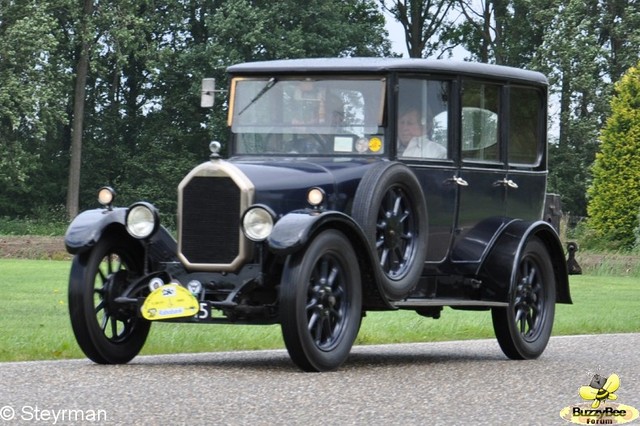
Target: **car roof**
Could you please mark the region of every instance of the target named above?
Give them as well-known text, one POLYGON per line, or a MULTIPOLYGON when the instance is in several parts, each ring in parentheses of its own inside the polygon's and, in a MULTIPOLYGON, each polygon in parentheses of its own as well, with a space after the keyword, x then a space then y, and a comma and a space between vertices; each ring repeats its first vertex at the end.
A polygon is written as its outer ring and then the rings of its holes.
POLYGON ((391 72, 449 74, 460 75, 483 78, 496 78, 504 80, 520 81, 542 85, 548 85, 548 79, 539 72, 499 65, 452 60, 444 60, 409 58, 360 58, 349 57, 345 58, 314 58, 279 60, 241 63, 228 67, 227 71, 231 74, 267 74, 278 73, 306 74, 347 73, 351 74, 360 73, 386 74, 391 72))

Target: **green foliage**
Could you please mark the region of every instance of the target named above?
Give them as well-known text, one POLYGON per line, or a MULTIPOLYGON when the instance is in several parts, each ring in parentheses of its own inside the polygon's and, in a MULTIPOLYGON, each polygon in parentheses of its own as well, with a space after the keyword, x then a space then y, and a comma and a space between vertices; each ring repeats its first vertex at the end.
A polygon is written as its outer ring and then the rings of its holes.
POLYGON ((638 213, 637 220, 637 225, 635 229, 634 230, 634 243, 633 252, 636 253, 640 254, 640 208, 638 213))
MULTIPOLYGON (((82 170, 80 176, 80 209, 95 207, 95 189, 104 184, 115 185, 124 200, 139 194, 162 206, 163 212, 173 208, 176 188, 167 189, 179 173, 207 158, 207 143, 212 139, 227 142, 226 108, 221 95, 214 110, 202 110, 198 105, 200 79, 215 76, 219 87, 225 88, 225 68, 232 63, 282 58, 336 56, 390 56, 390 47, 380 7, 422 10, 429 19, 416 22, 435 36, 426 41, 425 52, 444 55, 460 45, 468 50, 470 58, 541 70, 551 78, 551 120, 559 126, 558 146, 550 154, 550 189, 562 195, 565 209, 576 215, 586 215, 586 187, 591 182, 590 166, 595 157, 597 134, 609 110, 611 84, 640 57, 640 10, 630 0, 458 1, 320 0, 300 1, 236 0, 124 0, 105 6, 98 2, 87 22, 88 39, 92 41, 86 99, 82 170), (450 10, 440 29, 431 26, 441 18, 438 12, 450 10), (160 172, 173 174, 158 178, 160 172)), ((0 16, 0 216, 19 217, 33 216, 38 208, 50 208, 65 203, 68 183, 75 75, 82 33, 83 2, 72 0, 45 0, 38 2, 2 2, 0 16)))
POLYGON ((66 213, 64 205, 60 205, 56 208, 50 209, 39 209, 31 216, 27 218, 15 217, 0 217, 0 235, 28 235, 51 236, 59 236, 64 234, 69 223, 66 217, 66 213))
POLYGON ((30 194, 37 191, 38 183, 32 177, 42 165, 41 149, 64 118, 65 103, 61 100, 60 91, 65 79, 60 73, 56 57, 60 43, 56 20, 47 7, 31 2, 3 2, 0 14, 0 214, 21 215, 29 212, 30 194))
POLYGON ((588 191, 589 201, 588 210, 590 217, 589 223, 599 237, 615 243, 622 249, 631 249, 635 243, 634 231, 638 228, 638 212, 640 208, 640 68, 632 67, 615 86, 615 94, 611 103, 612 113, 601 132, 601 151, 597 154, 593 169, 593 182, 588 191))
POLYGON ((123 203, 141 197, 157 204, 167 216, 168 225, 174 220, 177 182, 191 167, 208 158, 208 142, 214 138, 226 143, 226 107, 220 98, 214 111, 199 108, 200 81, 204 77, 216 77, 219 87, 225 88, 225 67, 240 61, 312 56, 387 55, 390 48, 383 17, 374 0, 312 0, 302 6, 297 1, 193 0, 124 0, 105 6, 96 2, 89 16, 83 10, 83 2, 68 0, 45 0, 38 2, 2 2, 0 13, 0 217, 36 217, 40 208, 46 210, 65 203, 68 184, 76 70, 83 36, 91 41, 89 73, 87 81, 80 182, 80 210, 95 207, 95 190, 107 183, 115 187, 123 203))

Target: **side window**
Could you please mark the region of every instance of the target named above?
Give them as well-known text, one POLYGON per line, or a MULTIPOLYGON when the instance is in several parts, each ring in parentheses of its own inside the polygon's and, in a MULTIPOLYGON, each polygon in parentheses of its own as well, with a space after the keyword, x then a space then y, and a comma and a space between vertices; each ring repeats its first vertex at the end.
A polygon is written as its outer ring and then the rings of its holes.
POLYGON ((510 163, 530 165, 537 165, 539 161, 538 153, 541 140, 542 123, 540 122, 542 118, 541 110, 542 100, 540 91, 529 88, 522 88, 512 87, 510 91, 510 116, 508 158, 510 163))
POLYGON ((404 158, 417 158, 440 159, 449 158, 448 125, 449 83, 444 81, 412 79, 401 79, 399 83, 397 127, 396 131, 398 156, 404 158))
POLYGON ((463 85, 461 126, 461 144, 463 160, 474 160, 495 162, 500 160, 499 137, 499 124, 498 119, 500 86, 470 81, 464 81, 463 85))

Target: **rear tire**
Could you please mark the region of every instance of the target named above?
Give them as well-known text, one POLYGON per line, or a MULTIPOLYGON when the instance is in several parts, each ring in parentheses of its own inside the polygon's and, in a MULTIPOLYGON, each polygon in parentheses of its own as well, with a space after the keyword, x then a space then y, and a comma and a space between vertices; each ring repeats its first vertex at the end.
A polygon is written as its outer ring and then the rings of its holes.
POLYGON ((291 256, 285 266, 280 292, 280 310, 283 339, 293 362, 303 370, 311 372, 328 371, 336 369, 346 360, 359 330, 361 319, 362 295, 360 275, 357 258, 349 241, 341 232, 329 230, 321 233, 310 243, 307 249, 291 256))
POLYGON ((492 308, 492 317, 495 334, 501 349, 508 358, 517 360, 537 358, 542 354, 547 345, 552 332, 555 310, 556 279, 550 257, 546 247, 538 238, 533 237, 526 244, 520 257, 515 275, 515 282, 511 283, 509 295, 509 308, 492 308))

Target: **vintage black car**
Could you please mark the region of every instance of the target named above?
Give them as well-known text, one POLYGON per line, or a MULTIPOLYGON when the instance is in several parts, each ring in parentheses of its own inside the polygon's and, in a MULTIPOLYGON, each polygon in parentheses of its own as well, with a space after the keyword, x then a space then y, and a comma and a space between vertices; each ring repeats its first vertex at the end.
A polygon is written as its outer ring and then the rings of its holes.
MULTIPOLYGON (((414 59, 344 58, 286 60, 239 64, 229 67, 228 125, 230 130, 227 159, 220 158, 220 143, 211 142, 211 158, 188 173, 178 187, 178 241, 159 223, 159 213, 150 202, 138 202, 126 207, 113 207, 113 189, 102 188, 98 197, 104 208, 82 212, 70 225, 65 238, 67 250, 75 255, 70 275, 69 304, 73 332, 84 353, 96 363, 126 363, 140 352, 153 321, 200 323, 279 324, 291 359, 304 371, 336 370, 347 358, 366 311, 409 310, 438 319, 443 308, 490 310, 496 337, 507 358, 534 359, 544 351, 551 334, 556 303, 571 303, 565 254, 556 230, 542 219, 547 179, 547 79, 540 73, 494 65, 414 59)), ((211 88, 207 88, 202 99, 211 98, 211 88)))

